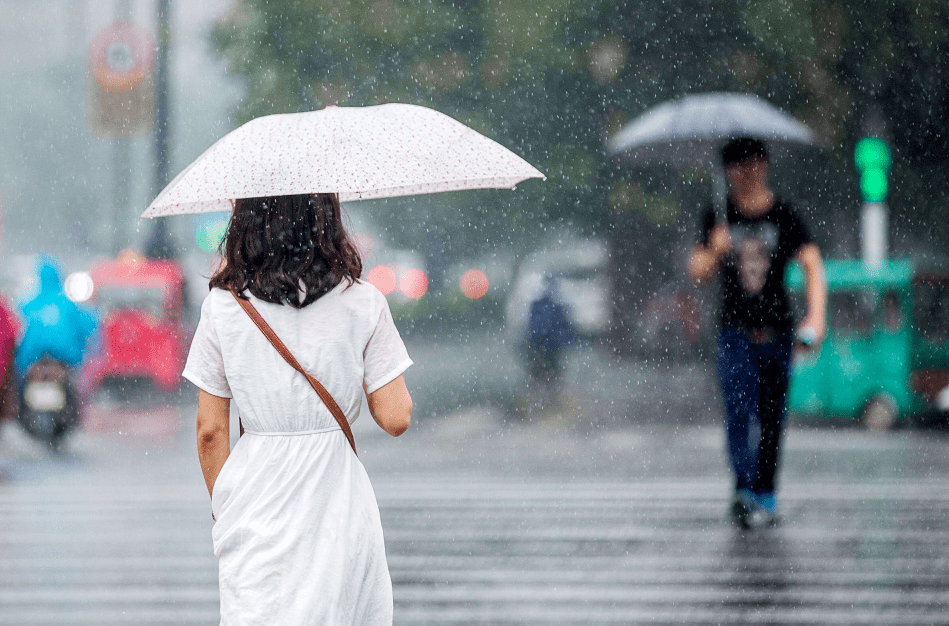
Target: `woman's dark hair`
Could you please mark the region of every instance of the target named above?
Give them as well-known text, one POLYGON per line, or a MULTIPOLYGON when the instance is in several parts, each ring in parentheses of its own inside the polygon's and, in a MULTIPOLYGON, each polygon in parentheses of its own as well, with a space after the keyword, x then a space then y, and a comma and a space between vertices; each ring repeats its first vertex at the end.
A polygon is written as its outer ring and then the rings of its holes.
POLYGON ((246 291, 263 301, 302 308, 312 303, 346 279, 350 285, 362 275, 362 260, 343 225, 337 194, 320 193, 258 198, 237 199, 228 229, 219 249, 223 259, 222 265, 210 278, 210 287, 233 291, 240 294, 246 291))

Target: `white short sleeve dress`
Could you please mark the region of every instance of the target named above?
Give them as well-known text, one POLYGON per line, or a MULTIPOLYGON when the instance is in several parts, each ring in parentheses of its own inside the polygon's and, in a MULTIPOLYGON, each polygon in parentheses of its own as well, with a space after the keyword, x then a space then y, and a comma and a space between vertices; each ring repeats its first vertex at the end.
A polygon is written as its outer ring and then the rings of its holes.
MULTIPOLYGON (((222 626, 320 625, 391 626, 393 602, 378 505, 365 470, 335 420, 304 377, 287 364, 228 292, 214 288, 205 299, 183 376, 207 393, 235 400, 246 432, 231 452, 214 486, 211 504, 216 520, 212 533, 214 552, 218 558, 222 626)), ((302 366, 323 384, 352 423, 359 414, 364 382, 371 393, 396 378, 412 364, 382 294, 369 283, 345 281, 303 310, 250 299, 302 366)))

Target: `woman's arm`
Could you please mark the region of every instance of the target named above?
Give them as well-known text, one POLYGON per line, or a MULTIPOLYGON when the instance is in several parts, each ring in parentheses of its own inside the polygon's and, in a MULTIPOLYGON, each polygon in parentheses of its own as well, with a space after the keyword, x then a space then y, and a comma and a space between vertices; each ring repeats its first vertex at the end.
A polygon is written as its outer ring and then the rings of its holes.
POLYGON ((381 428, 389 434, 396 437, 404 433, 410 427, 413 403, 404 381, 404 376, 400 376, 370 394, 367 392, 367 399, 370 411, 374 419, 381 428))
POLYGON ((219 473, 230 453, 230 425, 229 421, 230 399, 216 396, 199 389, 197 418, 196 422, 198 457, 210 496, 213 492, 213 488, 219 473))

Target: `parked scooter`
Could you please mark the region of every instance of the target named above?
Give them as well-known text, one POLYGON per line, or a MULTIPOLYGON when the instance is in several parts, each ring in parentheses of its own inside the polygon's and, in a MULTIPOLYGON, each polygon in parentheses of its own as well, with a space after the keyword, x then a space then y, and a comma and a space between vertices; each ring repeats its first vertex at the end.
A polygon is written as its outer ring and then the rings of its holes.
POLYGON ((74 382, 72 371, 64 362, 45 356, 27 370, 20 389, 19 408, 17 419, 30 435, 54 448, 60 447, 65 436, 78 426, 80 418, 80 397, 74 382))

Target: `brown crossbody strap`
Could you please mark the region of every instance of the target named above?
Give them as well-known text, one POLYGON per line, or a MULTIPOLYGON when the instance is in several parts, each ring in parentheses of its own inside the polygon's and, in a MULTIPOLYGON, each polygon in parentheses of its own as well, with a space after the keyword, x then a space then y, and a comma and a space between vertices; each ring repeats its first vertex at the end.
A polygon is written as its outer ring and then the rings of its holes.
POLYGON ((231 292, 239 304, 255 324, 283 358, 296 370, 304 375, 310 384, 333 415, 356 454, 356 448, 353 434, 349 423, 344 414, 332 396, 318 380, 305 371, 286 346, 252 304, 247 300, 240 297, 235 293, 231 292))

